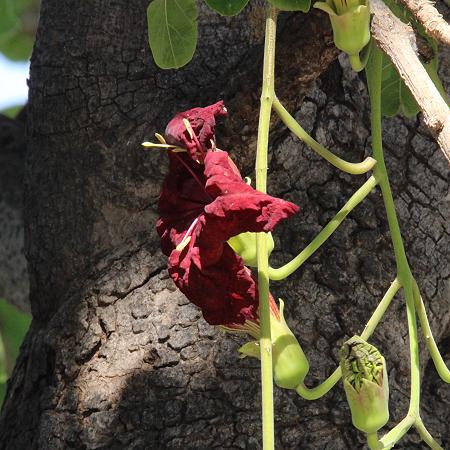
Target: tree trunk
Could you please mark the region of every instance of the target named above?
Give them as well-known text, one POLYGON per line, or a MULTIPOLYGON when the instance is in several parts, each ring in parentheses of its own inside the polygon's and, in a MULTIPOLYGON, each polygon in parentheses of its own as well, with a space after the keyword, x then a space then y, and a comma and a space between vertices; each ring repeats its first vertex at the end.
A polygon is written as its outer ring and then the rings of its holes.
MULTIPOLYGON (((225 99, 230 116, 218 130, 218 146, 229 150, 244 174, 252 176, 260 86, 264 13, 260 1, 254 1, 236 18, 224 19, 201 6, 199 47, 192 63, 180 71, 159 71, 150 58, 146 34, 146 0, 73 2, 66 0, 44 0, 31 69, 24 215, 33 322, 10 382, 0 422, 0 449, 104 449, 260 449, 260 418, 259 367, 256 360, 239 360, 237 350, 242 338, 220 332, 205 323, 198 309, 186 301, 168 277, 155 229, 159 190, 168 165, 165 152, 142 150, 140 143, 153 137, 176 111, 225 99)), ((307 385, 317 384, 335 368, 340 344, 361 329, 395 275, 395 265, 381 196, 377 190, 349 216, 332 238, 289 281, 273 284, 272 293, 286 300, 287 318, 312 363, 307 385)), ((283 102, 320 141, 348 160, 359 161, 370 153, 367 92, 362 78, 351 71, 344 57, 337 58, 326 19, 322 13, 281 15, 278 49, 277 92, 283 102)), ((423 289, 435 336, 449 361, 449 249, 448 166, 424 128, 414 120, 395 118, 384 122, 387 161, 411 265, 423 289)), ((273 264, 278 265, 302 249, 364 180, 364 176, 352 177, 339 173, 310 151, 274 119, 270 157, 269 192, 299 204, 302 212, 276 230, 273 264)), ((347 449, 364 447, 364 437, 353 429, 340 385, 316 403, 304 401, 293 391, 276 390, 276 438, 278 449, 347 449)), ((392 424, 407 411, 409 372, 404 299, 396 299, 373 338, 389 362, 392 424)), ((450 389, 439 381, 424 351, 423 419, 445 447, 449 445, 450 389)), ((397 447, 407 449, 425 448, 413 431, 397 447)))

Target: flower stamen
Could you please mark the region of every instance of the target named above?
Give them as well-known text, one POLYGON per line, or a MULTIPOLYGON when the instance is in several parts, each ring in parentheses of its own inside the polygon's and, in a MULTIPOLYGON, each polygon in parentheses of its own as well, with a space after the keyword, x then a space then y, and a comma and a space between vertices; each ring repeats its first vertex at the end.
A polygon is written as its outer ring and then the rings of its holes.
POLYGON ((194 141, 200 151, 201 150, 203 153, 203 147, 200 143, 188 119, 184 118, 183 120, 183 124, 185 125, 186 130, 188 133, 192 141, 193 140, 194 141))
POLYGON ((155 136, 159 143, 155 143, 146 141, 141 144, 143 147, 150 148, 163 148, 169 150, 170 150, 176 153, 183 152, 187 152, 187 150, 175 145, 168 144, 162 135, 158 133, 155 133, 155 136))

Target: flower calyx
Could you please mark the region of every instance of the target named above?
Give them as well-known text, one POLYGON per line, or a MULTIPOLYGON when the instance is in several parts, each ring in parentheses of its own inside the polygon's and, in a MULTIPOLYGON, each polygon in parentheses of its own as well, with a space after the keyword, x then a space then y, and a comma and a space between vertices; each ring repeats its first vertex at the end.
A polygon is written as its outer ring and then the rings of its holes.
POLYGON ((343 344, 340 353, 340 364, 345 392, 352 416, 353 425, 358 429, 366 433, 375 433, 387 423, 389 418, 389 411, 388 407, 389 393, 388 379, 385 360, 377 348, 368 343, 358 336, 354 336, 343 344))
MULTIPOLYGON (((230 238, 227 242, 230 246, 243 260, 245 265, 251 267, 257 267, 257 256, 256 233, 252 232, 244 232, 230 238)), ((268 255, 270 256, 274 248, 274 241, 271 233, 269 232, 267 235, 267 239, 268 255)))
MULTIPOLYGON (((274 310, 273 305, 271 308, 271 329, 272 351, 273 374, 275 383, 280 387, 288 389, 294 389, 300 384, 302 384, 309 370, 309 363, 298 341, 287 324, 284 318, 284 304, 283 300, 279 299, 280 305, 280 310, 274 310)), ((243 357, 248 356, 260 359, 260 350, 258 341, 251 341, 242 346, 239 350, 243 357)))
POLYGON ((329 15, 333 30, 333 36, 336 47, 349 55, 354 70, 361 71, 364 65, 355 66, 354 61, 355 56, 359 60, 358 56, 360 52, 370 41, 370 11, 369 0, 327 0, 324 2, 320 1, 315 3, 314 7, 322 10, 329 15))

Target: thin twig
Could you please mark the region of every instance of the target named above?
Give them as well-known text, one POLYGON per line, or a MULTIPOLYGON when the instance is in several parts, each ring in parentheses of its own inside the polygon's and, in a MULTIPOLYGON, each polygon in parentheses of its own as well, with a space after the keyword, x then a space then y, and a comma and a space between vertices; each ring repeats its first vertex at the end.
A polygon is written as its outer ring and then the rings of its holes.
POLYGON ((450 26, 430 1, 426 0, 400 0, 404 5, 422 25, 427 33, 438 41, 446 45, 450 45, 450 26))
POLYGON ((449 108, 425 70, 418 57, 415 50, 416 46, 414 34, 410 26, 400 21, 381 0, 371 0, 371 8, 373 13, 372 34, 381 49, 388 55, 417 102, 423 113, 425 123, 434 135, 446 159, 450 162, 450 113, 449 108))

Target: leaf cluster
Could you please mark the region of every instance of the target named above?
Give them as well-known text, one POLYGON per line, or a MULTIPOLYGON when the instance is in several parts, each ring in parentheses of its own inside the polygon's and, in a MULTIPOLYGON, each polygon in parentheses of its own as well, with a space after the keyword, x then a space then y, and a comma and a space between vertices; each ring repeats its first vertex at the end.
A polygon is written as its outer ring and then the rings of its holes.
MULTIPOLYGON (((192 58, 196 48, 198 37, 198 26, 197 22, 198 14, 196 0, 153 0, 150 4, 147 11, 148 33, 150 47, 156 64, 163 69, 179 68, 187 64, 192 58)), ((211 9, 224 16, 233 16, 239 14, 249 2, 249 0, 204 0, 211 9)), ((310 0, 267 0, 276 8, 286 11, 297 11, 308 12, 310 7, 310 0)))

